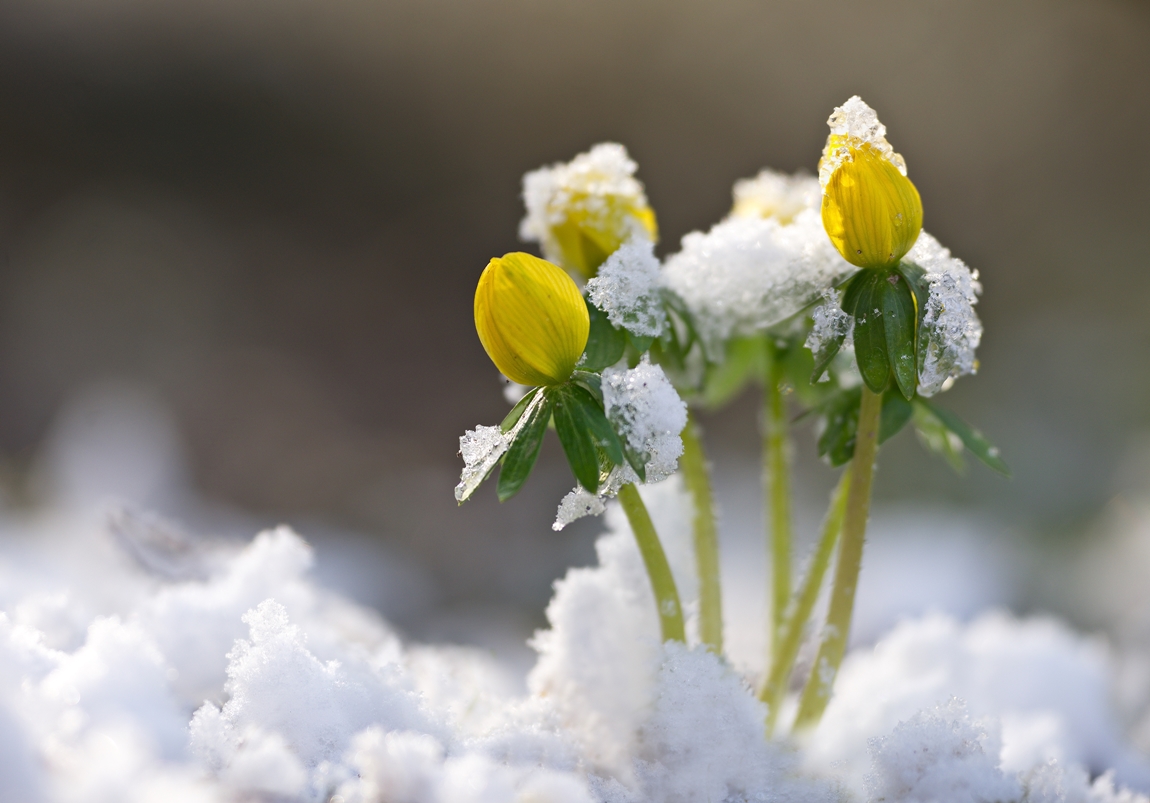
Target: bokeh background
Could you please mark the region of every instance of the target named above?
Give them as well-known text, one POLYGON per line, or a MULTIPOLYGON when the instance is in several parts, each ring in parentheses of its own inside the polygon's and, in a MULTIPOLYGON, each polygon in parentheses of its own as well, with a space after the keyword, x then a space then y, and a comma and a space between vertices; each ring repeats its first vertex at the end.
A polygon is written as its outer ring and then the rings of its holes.
MULTIPOLYGON (((1150 121, 1150 5, 1135 0, 914 2, 431 0, 6 0, 0 4, 0 483, 11 510, 44 504, 44 464, 79 463, 108 487, 208 531, 289 522, 330 552, 335 581, 421 636, 465 638, 476 612, 495 610, 536 623, 552 582, 568 565, 592 561, 596 521, 551 533, 554 504, 572 483, 553 441, 525 493, 501 507, 489 488, 461 509, 452 500, 462 430, 500 420, 506 409, 498 378, 474 335, 470 295, 488 258, 517 248, 521 174, 609 139, 624 143, 638 162, 669 254, 684 233, 713 224, 729 209, 731 183, 764 167, 815 170, 831 109, 856 92, 877 109, 924 198, 926 228, 983 275, 981 372, 947 393, 945 403, 993 437, 1016 472, 1008 482, 976 466, 961 479, 904 434, 884 449, 876 493, 885 505, 933 505, 1050 554, 1091 536, 1097 516, 1150 479, 1136 468, 1150 417, 1150 161, 1145 154, 1150 121)), ((705 420, 730 528, 757 528, 756 405, 753 393, 705 420)), ((800 436, 798 484, 813 510, 834 475, 811 458, 810 434, 800 436)), ((1036 572, 1012 604, 1058 608, 1055 575, 1036 572)))

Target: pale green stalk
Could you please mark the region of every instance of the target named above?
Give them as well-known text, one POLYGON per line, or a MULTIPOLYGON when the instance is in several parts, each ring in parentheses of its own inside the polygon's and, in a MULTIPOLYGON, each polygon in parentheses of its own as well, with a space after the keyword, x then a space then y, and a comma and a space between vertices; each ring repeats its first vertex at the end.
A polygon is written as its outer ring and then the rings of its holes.
POLYGON ((635 537, 652 586, 659 616, 663 641, 686 641, 681 602, 670 566, 646 507, 634 485, 629 483, 620 489, 617 497, 625 512, 635 537))
POLYGON ((850 469, 852 476, 845 512, 838 558, 827 619, 818 653, 802 695, 795 723, 795 730, 807 730, 817 725, 830 698, 835 678, 843 658, 848 640, 869 511, 873 473, 882 409, 882 396, 863 385, 854 454, 850 469))
POLYGON ((778 650, 772 657, 770 670, 759 690, 759 698, 769 707, 766 724, 768 736, 773 732, 786 688, 800 647, 804 630, 817 601, 843 522, 850 483, 849 467, 842 475, 832 495, 821 535, 802 585, 792 603, 778 650))
POLYGON ((718 538, 709 471, 702 444, 700 428, 694 414, 689 412, 687 424, 682 433, 684 450, 680 463, 686 485, 694 503, 693 535, 699 585, 699 629, 701 642, 716 654, 723 654, 723 629, 718 538))
POLYGON ((791 592, 791 528, 788 423, 782 389, 783 379, 781 362, 776 348, 768 335, 766 350, 767 363, 764 379, 762 430, 764 500, 767 515, 769 548, 772 564, 772 590, 769 632, 770 656, 776 655, 784 625, 791 592))

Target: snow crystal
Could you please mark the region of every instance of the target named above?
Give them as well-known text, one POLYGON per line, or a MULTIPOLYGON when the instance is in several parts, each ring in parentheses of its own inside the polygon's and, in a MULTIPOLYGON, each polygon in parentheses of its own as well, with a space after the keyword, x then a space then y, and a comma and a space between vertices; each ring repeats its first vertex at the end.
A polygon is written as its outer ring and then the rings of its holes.
POLYGON ((905 177, 907 171, 905 161, 901 155, 894 152, 892 147, 885 137, 886 128, 878 119, 876 112, 856 95, 851 97, 843 106, 835 108, 828 120, 831 133, 824 155, 819 164, 819 182, 825 188, 835 170, 844 162, 852 158, 847 142, 853 147, 868 145, 896 166, 905 177))
POLYGON ((765 168, 755 178, 738 180, 733 187, 734 202, 731 215, 738 217, 774 218, 781 223, 790 223, 804 209, 819 210, 821 203, 821 188, 816 177, 801 173, 790 175, 765 168))
POLYGON ((646 237, 634 237, 614 252, 600 267, 596 276, 587 282, 587 292, 593 303, 606 314, 613 325, 626 329, 635 335, 657 337, 662 334, 667 324, 659 289, 660 275, 660 264, 654 253, 654 244, 646 237))
MULTIPOLYGON (((541 242, 546 257, 552 261, 560 261, 560 254, 551 234, 552 228, 564 222, 572 211, 582 213, 593 219, 613 215, 618 203, 635 208, 646 208, 647 201, 642 184, 633 176, 638 167, 621 144, 601 143, 567 163, 559 163, 527 173, 523 180, 523 198, 527 214, 521 222, 519 234, 522 240, 541 242)), ((623 215, 618 222, 631 229, 631 234, 647 235, 641 223, 631 215, 623 215)))
POLYGON ((645 469, 647 483, 657 482, 675 473, 683 448, 681 433, 687 422, 687 407, 660 367, 644 360, 633 369, 609 368, 602 373, 602 386, 605 411, 609 419, 633 450, 647 457, 645 469))
POLYGON ((502 431, 501 426, 490 426, 478 425, 475 430, 468 430, 460 439, 460 454, 463 458, 465 465, 462 471, 460 481, 455 488, 455 499, 460 502, 465 501, 471 494, 486 478, 509 447, 510 440, 502 431))
POLYGON ((455 488, 455 497, 458 502, 466 501, 487 477, 497 464, 516 436, 529 419, 529 413, 535 406, 543 402, 543 394, 539 393, 528 405, 516 423, 508 432, 504 433, 501 426, 477 426, 475 430, 469 430, 461 437, 459 454, 463 457, 465 465, 461 473, 460 481, 455 488))
MULTIPOLYGON (((657 483, 674 474, 683 451, 681 434, 687 419, 686 405, 673 387, 660 366, 652 365, 645 357, 634 369, 610 368, 602 373, 602 387, 606 415, 632 450, 646 457, 645 478, 647 484, 657 483)), ((604 510, 604 500, 615 496, 624 485, 639 483, 639 477, 628 464, 613 467, 596 496, 577 486, 561 500, 552 529, 558 531, 573 521, 588 515, 600 515, 604 510)))
MULTIPOLYGON (((606 509, 603 499, 600 495, 590 493, 580 485, 576 487, 563 497, 558 507, 556 519, 552 526, 553 530, 560 531, 567 525, 583 517, 601 515, 606 509)), ((602 487, 603 496, 607 496, 607 487, 602 487)))
POLYGON ((814 309, 812 313, 813 325, 804 345, 817 357, 835 340, 842 338, 842 347, 847 347, 853 330, 853 317, 841 309, 840 293, 832 288, 823 293, 824 302, 814 309))
POLYGON ((960 259, 956 258, 933 237, 924 231, 905 259, 924 269, 929 291, 922 324, 923 342, 920 347, 923 354, 920 370, 918 392, 929 397, 943 389, 946 382, 962 375, 975 373, 978 367, 975 352, 981 340, 982 325, 973 307, 982 288, 977 279, 977 272, 972 272, 960 259))
POLYGON ((841 258, 827 237, 819 213, 811 208, 799 212, 791 223, 785 225, 774 219, 735 216, 713 226, 708 233, 694 232, 683 237, 681 250, 667 259, 663 273, 664 284, 682 299, 692 314, 708 354, 713 358, 722 354, 725 341, 732 336, 755 334, 788 319, 817 299, 824 292, 857 269, 841 258))
POLYGON ((999 738, 997 726, 971 721, 962 701, 952 698, 947 704, 919 712, 906 721, 898 724, 889 735, 872 739, 869 746, 872 762, 872 771, 866 782, 869 800, 905 803, 932 803, 937 800, 952 803, 991 803, 1018 799, 1022 790, 1017 778, 1007 776, 999 767, 999 738))

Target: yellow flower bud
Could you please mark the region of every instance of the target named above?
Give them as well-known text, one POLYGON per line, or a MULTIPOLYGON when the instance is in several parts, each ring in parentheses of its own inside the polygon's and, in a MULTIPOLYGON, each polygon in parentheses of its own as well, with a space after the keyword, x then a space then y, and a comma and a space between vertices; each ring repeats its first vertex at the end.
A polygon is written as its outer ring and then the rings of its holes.
POLYGON ((483 347, 498 369, 510 380, 527 386, 547 386, 560 384, 569 379, 585 349, 589 333, 589 315, 582 295, 572 279, 559 267, 529 254, 518 252, 492 259, 481 275, 475 295, 474 310, 476 328, 483 347))
POLYGON ((915 243, 921 231, 923 211, 918 191, 905 174, 905 163, 884 138, 885 131, 872 110, 856 96, 835 111, 830 120, 832 131, 819 164, 820 182, 823 186, 822 217, 827 234, 838 251, 849 262, 862 268, 880 268, 896 265, 915 243))
POLYGON ((594 277, 600 265, 625 242, 636 235, 657 241, 657 227, 654 213, 649 206, 641 183, 634 176, 637 166, 620 144, 603 143, 567 162, 530 172, 524 178, 524 199, 528 212, 521 224, 520 234, 526 240, 540 242, 545 256, 579 277, 586 279, 594 277))

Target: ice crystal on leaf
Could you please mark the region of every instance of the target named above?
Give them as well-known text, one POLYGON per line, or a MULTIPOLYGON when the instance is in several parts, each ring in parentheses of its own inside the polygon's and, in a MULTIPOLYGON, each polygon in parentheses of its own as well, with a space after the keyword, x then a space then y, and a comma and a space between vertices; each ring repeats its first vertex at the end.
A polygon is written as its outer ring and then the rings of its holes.
POLYGON ((455 499, 460 502, 465 501, 489 474, 509 447, 510 439, 502 432, 501 427, 478 425, 475 430, 468 430, 460 439, 460 454, 463 458, 465 465, 462 471, 460 481, 455 489, 455 499))
POLYGON ((716 224, 708 233, 692 232, 683 238, 681 251, 667 259, 663 275, 665 285, 681 298, 692 314, 709 356, 721 356, 723 343, 732 336, 760 332, 794 315, 856 269, 840 257, 826 235, 818 211, 805 208, 789 224, 757 217, 733 217, 716 224))
MULTIPOLYGON (((633 369, 611 368, 604 371, 602 385, 605 412, 609 420, 632 450, 646 458, 645 479, 647 483, 656 483, 674 474, 683 451, 681 433, 687 421, 686 406, 660 367, 644 360, 633 369)), ((578 518, 603 513, 605 498, 615 496, 624 485, 639 482, 639 478, 629 465, 615 466, 595 496, 576 487, 561 502, 552 528, 557 531, 578 518)))
POLYGON ((657 337, 662 334, 667 324, 659 289, 660 275, 660 264, 654 253, 654 244, 644 237, 636 237, 623 245, 608 258, 599 269, 598 274, 587 283, 587 293, 594 304, 606 314, 613 325, 626 329, 635 335, 657 337))
POLYGON ((954 257, 930 235, 924 231, 907 256, 907 260, 923 268, 929 287, 929 295, 923 314, 918 393, 928 397, 947 387, 947 381, 977 371, 976 350, 981 340, 982 325, 974 309, 981 286, 977 279, 977 272, 973 272, 959 259, 954 257))
POLYGON ((848 344, 853 328, 853 317, 841 309, 841 295, 837 290, 829 289, 823 293, 824 302, 812 311, 812 328, 805 342, 805 346, 814 354, 818 355, 831 343, 841 337, 845 337, 842 348, 849 348, 848 344))
POLYGON ((687 419, 686 406, 660 367, 644 361, 632 369, 611 368, 604 371, 602 384, 605 412, 620 434, 635 451, 647 456, 646 482, 657 482, 673 474, 677 468, 677 462, 683 451, 681 433, 687 419))

